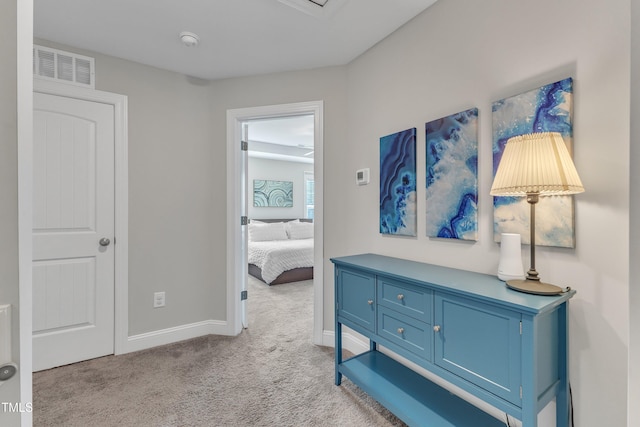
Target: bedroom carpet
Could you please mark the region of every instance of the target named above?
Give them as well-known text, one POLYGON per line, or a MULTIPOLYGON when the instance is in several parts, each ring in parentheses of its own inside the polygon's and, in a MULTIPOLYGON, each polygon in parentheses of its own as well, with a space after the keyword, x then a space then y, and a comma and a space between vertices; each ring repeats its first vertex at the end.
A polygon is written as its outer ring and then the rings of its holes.
POLYGON ((313 345, 311 341, 312 327, 312 281, 306 281, 269 287, 250 277, 249 284, 249 327, 237 337, 207 336, 125 355, 105 357, 36 373, 33 377, 34 426, 209 426, 403 426, 405 425, 346 379, 339 388, 333 384, 333 349, 313 345))

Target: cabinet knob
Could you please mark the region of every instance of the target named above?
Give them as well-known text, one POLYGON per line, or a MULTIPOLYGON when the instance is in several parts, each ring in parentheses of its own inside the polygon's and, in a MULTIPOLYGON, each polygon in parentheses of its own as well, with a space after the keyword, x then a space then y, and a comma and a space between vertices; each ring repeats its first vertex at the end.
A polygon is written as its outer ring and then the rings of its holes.
POLYGON ((373 305, 373 302, 375 302, 371 299, 370 299, 367 301, 368 305, 373 305))
POLYGON ((398 294, 397 297, 398 300, 402 300, 404 299, 404 295, 402 294, 398 294))
POLYGON ((404 328, 401 327, 397 329, 398 334, 402 335, 404 332, 404 328))
POLYGON ((439 332, 441 330, 441 326, 439 325, 435 325, 433 328, 434 332, 439 332))

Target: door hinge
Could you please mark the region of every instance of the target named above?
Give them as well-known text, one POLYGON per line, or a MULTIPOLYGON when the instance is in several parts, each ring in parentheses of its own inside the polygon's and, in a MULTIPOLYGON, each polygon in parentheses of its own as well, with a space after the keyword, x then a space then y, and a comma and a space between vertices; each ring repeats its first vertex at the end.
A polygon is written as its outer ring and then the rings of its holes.
POLYGON ((521 320, 519 325, 520 331, 520 335, 524 334, 523 333, 522 321, 521 320))
POLYGON ((248 217, 246 216, 241 216, 241 225, 248 225, 249 221, 248 217))
POLYGON ((247 300, 248 298, 248 291, 246 290, 242 291, 241 292, 241 301, 247 300))
POLYGON ((248 141, 241 141, 241 151, 248 151, 248 141))
POLYGON ((521 385, 520 387, 520 399, 524 398, 523 397, 523 389, 521 385))

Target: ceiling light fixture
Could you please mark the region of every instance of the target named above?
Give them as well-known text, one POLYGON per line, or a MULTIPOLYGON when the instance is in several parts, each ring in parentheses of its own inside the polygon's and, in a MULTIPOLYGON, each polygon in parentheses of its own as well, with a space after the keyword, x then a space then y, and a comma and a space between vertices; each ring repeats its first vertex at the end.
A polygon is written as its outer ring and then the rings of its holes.
POLYGON ((185 46, 190 47, 196 47, 199 43, 199 38, 195 33, 189 32, 183 31, 185 32, 181 32, 179 36, 181 41, 185 46))

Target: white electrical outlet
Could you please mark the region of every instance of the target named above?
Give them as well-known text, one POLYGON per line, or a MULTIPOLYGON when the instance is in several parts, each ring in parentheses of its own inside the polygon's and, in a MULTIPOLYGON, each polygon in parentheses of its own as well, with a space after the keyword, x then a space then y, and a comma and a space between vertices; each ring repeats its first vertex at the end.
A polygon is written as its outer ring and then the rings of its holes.
POLYGON ((155 308, 164 307, 165 305, 165 292, 155 292, 154 295, 154 303, 153 307, 155 308))

